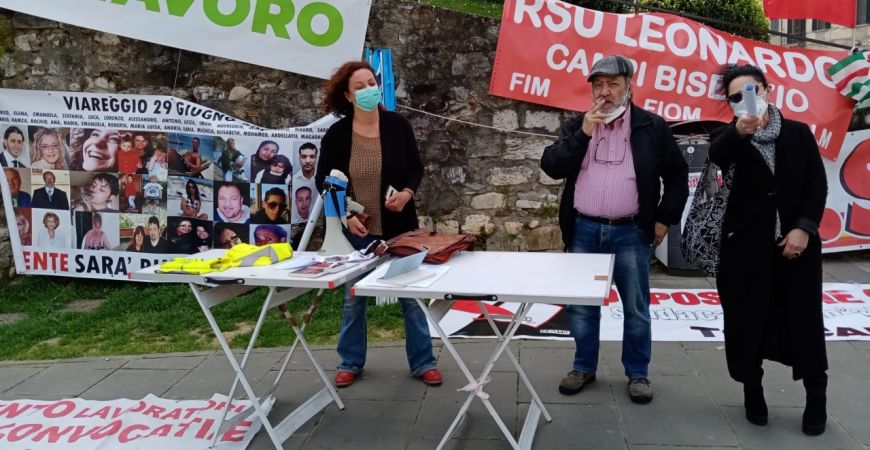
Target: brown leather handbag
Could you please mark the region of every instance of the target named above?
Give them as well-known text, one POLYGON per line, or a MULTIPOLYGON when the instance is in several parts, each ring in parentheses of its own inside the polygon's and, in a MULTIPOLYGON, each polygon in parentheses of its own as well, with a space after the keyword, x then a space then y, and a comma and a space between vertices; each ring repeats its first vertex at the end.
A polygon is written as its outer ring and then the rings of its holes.
POLYGON ((433 264, 444 264, 456 251, 471 249, 476 241, 475 236, 462 234, 440 234, 421 228, 397 236, 387 241, 388 251, 395 256, 405 256, 429 250, 423 262, 433 264))

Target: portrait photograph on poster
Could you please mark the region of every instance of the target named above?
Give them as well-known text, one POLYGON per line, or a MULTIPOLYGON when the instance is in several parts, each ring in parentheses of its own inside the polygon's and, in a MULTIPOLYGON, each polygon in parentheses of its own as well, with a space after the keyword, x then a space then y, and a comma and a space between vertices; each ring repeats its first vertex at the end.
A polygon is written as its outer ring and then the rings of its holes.
POLYGON ((31 213, 31 224, 33 231, 33 246, 42 249, 62 249, 73 248, 71 236, 71 223, 69 210, 56 210, 36 208, 32 208, 31 213))
POLYGON ((70 207, 69 199, 70 187, 70 172, 63 170, 39 169, 31 169, 31 184, 32 192, 31 207, 36 208, 63 210, 69 211, 70 207))
POLYGON ((168 150, 167 159, 169 174, 181 175, 189 177, 204 179, 213 179, 214 144, 213 136, 207 135, 193 135, 173 133, 169 133, 167 137, 168 150))
POLYGON ((31 159, 31 152, 29 132, 27 127, 2 123, 0 123, 0 130, 3 130, 2 152, 0 152, 0 166, 5 167, 20 168, 29 167, 31 159))
POLYGON ((67 170, 70 166, 72 156, 68 145, 70 130, 67 128, 50 128, 29 126, 28 131, 30 137, 29 142, 32 142, 30 154, 30 168, 35 169, 60 170, 67 170))
POLYGON ((257 184, 255 187, 257 200, 253 206, 252 211, 251 222, 259 224, 286 224, 290 223, 290 205, 289 192, 290 186, 281 184, 257 184))
POLYGON ((92 173, 76 171, 70 173, 70 181, 72 197, 70 208, 74 211, 119 212, 120 183, 116 174, 108 173, 92 173))
POLYGON ((84 250, 115 250, 120 244, 120 215, 106 212, 88 211, 77 211, 73 213, 77 248, 84 250))
POLYGON ((211 220, 214 208, 214 199, 211 179, 194 178, 170 175, 167 184, 167 215, 172 216, 179 216, 207 220, 211 220))

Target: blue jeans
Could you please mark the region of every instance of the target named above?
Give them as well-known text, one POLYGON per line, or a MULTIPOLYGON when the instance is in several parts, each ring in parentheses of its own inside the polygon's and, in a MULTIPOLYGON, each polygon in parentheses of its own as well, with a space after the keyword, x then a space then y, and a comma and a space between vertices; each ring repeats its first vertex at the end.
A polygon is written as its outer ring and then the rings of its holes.
MULTIPOLYGON (((351 296, 349 287, 346 283, 341 327, 337 351, 341 359, 338 370, 356 373, 361 372, 366 362, 367 340, 366 308, 368 298, 360 296, 351 296)), ((418 377, 427 371, 436 367, 436 360, 433 353, 432 342, 426 317, 419 305, 414 299, 406 298, 399 298, 404 317, 406 337, 405 341, 406 354, 412 376, 418 377)), ((350 235, 349 239, 352 245, 358 249, 363 248, 379 237, 370 235, 360 238, 350 235)))
MULTIPOLYGON (((653 248, 641 230, 635 224, 615 225, 601 224, 578 215, 569 251, 573 253, 615 253, 614 280, 621 299, 624 315, 622 362, 628 378, 646 378, 651 357, 651 336, 649 276, 649 266, 653 248)), ((566 309, 572 335, 575 339, 576 351, 572 369, 587 373, 596 373, 599 352, 601 307, 595 306, 569 305, 566 309)))

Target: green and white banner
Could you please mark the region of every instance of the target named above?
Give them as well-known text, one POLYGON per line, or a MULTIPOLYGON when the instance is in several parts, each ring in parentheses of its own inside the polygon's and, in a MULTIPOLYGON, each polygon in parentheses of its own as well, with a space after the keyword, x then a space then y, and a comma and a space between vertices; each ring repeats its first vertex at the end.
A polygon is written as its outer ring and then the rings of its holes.
POLYGON ((0 7, 43 18, 159 44, 325 79, 344 62, 361 58, 371 4, 371 0, 331 0, 325 1, 303 0, 0 0, 0 7))

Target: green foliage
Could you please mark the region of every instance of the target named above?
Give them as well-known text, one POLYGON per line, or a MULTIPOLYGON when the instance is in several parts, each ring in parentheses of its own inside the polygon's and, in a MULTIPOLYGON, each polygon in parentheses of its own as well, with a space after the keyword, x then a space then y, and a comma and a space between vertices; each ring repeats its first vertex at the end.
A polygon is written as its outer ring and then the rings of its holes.
POLYGON ((544 202, 538 210, 538 216, 544 219, 553 219, 558 218, 559 210, 559 204, 556 202, 544 202))
POLYGON ((580 6, 584 8, 613 13, 630 13, 635 12, 633 7, 606 0, 566 0, 566 2, 580 6))
MULTIPOLYGON (((765 16, 760 2, 756 0, 636 0, 640 4, 672 11, 734 23, 734 26, 728 26, 710 21, 699 20, 707 25, 714 28, 751 39, 768 42, 769 21, 765 16)), ((606 0, 568 0, 568 2, 586 8, 615 13, 627 13, 634 12, 634 8, 606 0)), ((645 12, 644 8, 640 7, 637 12, 645 12)))
POLYGON ((129 229, 134 227, 135 225, 131 219, 129 215, 125 214, 121 215, 120 216, 119 225, 121 229, 129 229))
POLYGON ((6 52, 14 48, 14 28, 12 24, 10 16, 0 14, 0 57, 4 56, 6 52))
MULTIPOLYGON (((769 20, 765 17, 761 3, 757 0, 637 0, 638 4, 730 22, 737 25, 729 26, 703 20, 699 21, 711 27, 740 36, 765 42, 769 41, 769 20)), ((503 0, 423 0, 424 3, 449 9, 496 18, 501 17, 503 0)), ((566 0, 570 3, 591 9, 614 13, 647 12, 643 7, 636 8, 606 0, 566 0)))
POLYGON ((730 26, 710 22, 706 22, 707 25, 733 34, 752 39, 767 42, 769 35, 770 23, 764 14, 761 2, 754 0, 640 0, 642 4, 720 20, 740 25, 730 26))
POLYGON ((503 0, 424 0, 421 2, 430 5, 477 15, 494 18, 500 18, 502 14, 503 4, 503 0))

